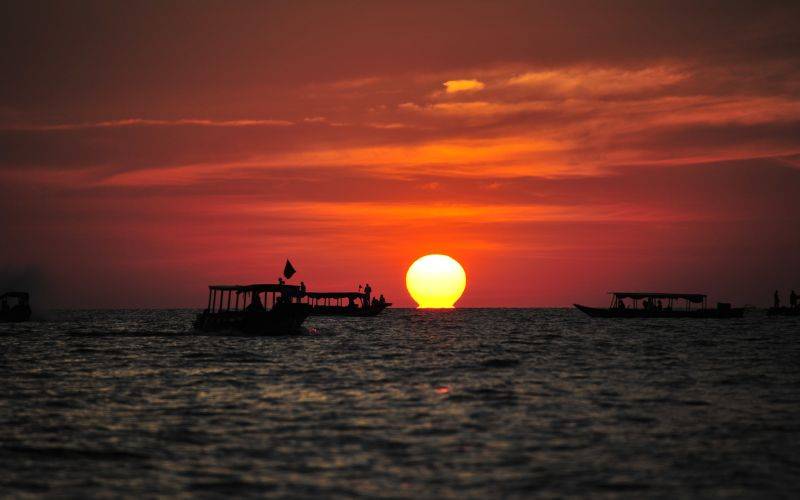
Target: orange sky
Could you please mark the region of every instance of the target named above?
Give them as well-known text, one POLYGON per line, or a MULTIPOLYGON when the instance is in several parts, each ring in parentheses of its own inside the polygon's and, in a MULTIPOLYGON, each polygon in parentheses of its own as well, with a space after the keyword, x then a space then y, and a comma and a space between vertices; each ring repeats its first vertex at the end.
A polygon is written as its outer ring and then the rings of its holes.
POLYGON ((565 306, 577 301, 604 304, 611 288, 709 292, 713 299, 765 304, 774 289, 800 288, 800 12, 796 3, 746 2, 611 2, 601 7, 590 2, 293 2, 80 2, 4 2, 0 15, 13 21, 2 35, 0 102, 0 285, 32 286, 50 307, 201 306, 209 283, 274 281, 289 257, 310 289, 347 289, 367 281, 399 306, 413 305, 403 286, 406 267, 424 253, 447 253, 464 264, 469 281, 460 306, 565 306))

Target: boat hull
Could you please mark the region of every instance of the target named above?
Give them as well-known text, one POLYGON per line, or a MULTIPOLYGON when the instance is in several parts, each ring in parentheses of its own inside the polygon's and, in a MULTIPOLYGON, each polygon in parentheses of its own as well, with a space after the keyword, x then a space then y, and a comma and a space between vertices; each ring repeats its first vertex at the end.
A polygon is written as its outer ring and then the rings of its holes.
POLYGON ((207 332, 235 332, 241 334, 255 336, 275 336, 302 333, 302 324, 310 313, 310 306, 306 304, 291 303, 277 304, 269 311, 226 311, 215 313, 202 312, 197 316, 194 325, 197 330, 207 332))
POLYGON ((744 308, 714 309, 704 309, 691 311, 683 310, 661 310, 625 309, 596 308, 577 304, 573 304, 577 309, 592 317, 601 318, 694 318, 698 319, 709 318, 742 318, 744 313, 744 308))
POLYGON ((767 310, 767 314, 771 316, 800 316, 800 308, 794 307, 796 308, 784 307, 772 307, 767 310))
POLYGON ((30 319, 32 312, 29 306, 18 305, 9 309, 9 310, 0 312, 0 323, 9 323, 24 322, 30 319))
POLYGON ((388 307, 391 306, 391 303, 385 303, 383 304, 378 304, 365 308, 353 307, 331 306, 312 306, 310 315, 315 316, 336 316, 359 317, 371 317, 379 314, 388 307))

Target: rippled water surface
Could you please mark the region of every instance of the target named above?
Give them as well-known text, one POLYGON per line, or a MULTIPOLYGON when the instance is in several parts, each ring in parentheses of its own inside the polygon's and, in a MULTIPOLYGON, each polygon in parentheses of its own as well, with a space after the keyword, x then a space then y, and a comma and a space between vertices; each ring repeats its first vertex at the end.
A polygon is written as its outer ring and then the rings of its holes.
POLYGON ((377 318, 329 319, 311 318, 307 335, 282 338, 218 337, 191 332, 192 310, 50 312, 44 321, 0 327, 0 494, 133 495, 173 494, 408 497, 647 496, 795 496, 800 490, 800 321, 754 315, 738 320, 592 320, 571 309, 487 310, 438 311, 392 310, 377 318))

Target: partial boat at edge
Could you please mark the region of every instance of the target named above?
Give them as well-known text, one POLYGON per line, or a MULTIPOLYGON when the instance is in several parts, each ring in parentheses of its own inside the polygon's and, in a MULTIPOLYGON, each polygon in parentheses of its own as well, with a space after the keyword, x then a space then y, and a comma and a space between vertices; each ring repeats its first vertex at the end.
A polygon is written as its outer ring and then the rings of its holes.
POLYGON ((0 294, 0 303, 2 304, 0 308, 0 323, 23 322, 28 321, 32 315, 32 311, 29 305, 29 295, 27 292, 12 291, 0 294), (9 305, 9 299, 13 299, 17 302, 13 306, 9 305))

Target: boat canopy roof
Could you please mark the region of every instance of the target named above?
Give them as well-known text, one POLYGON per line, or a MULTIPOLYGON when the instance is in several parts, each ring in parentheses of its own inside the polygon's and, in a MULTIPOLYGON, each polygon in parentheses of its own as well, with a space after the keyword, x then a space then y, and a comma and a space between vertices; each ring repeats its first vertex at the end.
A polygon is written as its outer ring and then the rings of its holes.
POLYGON ((300 287, 295 285, 277 284, 252 284, 250 285, 210 285, 209 288, 212 291, 227 291, 239 293, 252 292, 258 293, 267 292, 274 292, 296 294, 300 292, 300 287))
POLYGON ((664 293, 642 292, 609 292, 619 299, 625 299, 627 298, 635 300, 646 298, 673 299, 681 299, 696 303, 701 303, 705 300, 707 296, 706 294, 685 293, 664 293))
POLYGON ((11 292, 2 293, 4 294, 0 295, 0 299, 7 298, 7 297, 18 298, 22 298, 26 299, 29 298, 29 294, 27 292, 9 291, 11 292))
POLYGON ((364 293, 356 292, 307 292, 306 295, 310 298, 351 298, 355 299, 364 297, 366 295, 364 293))

